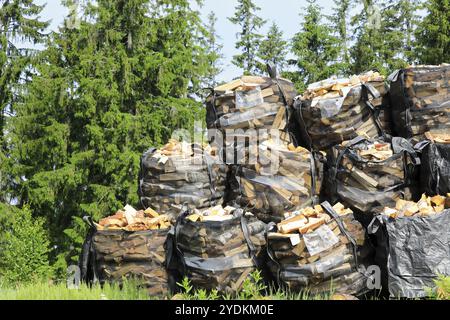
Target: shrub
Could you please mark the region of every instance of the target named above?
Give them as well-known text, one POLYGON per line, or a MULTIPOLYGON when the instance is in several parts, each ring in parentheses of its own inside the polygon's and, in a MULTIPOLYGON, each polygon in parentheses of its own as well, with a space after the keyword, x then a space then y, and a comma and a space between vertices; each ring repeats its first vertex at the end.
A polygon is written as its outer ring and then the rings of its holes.
POLYGON ((48 236, 44 228, 44 220, 41 218, 33 218, 30 210, 26 208, 19 210, 2 206, 1 216, 8 215, 8 225, 3 227, 1 231, 0 254, 0 274, 4 282, 12 284, 19 283, 25 283, 46 278, 50 275, 50 268, 48 259, 49 249, 49 241, 48 236))

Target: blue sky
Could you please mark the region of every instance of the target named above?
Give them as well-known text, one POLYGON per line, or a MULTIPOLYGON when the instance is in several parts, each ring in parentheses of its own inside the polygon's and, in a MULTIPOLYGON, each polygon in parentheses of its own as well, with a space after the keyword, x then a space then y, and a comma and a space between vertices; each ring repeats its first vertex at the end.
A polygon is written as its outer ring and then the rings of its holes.
MULTIPOLYGON (((231 59, 237 52, 235 48, 236 34, 238 30, 227 18, 233 15, 237 0, 204 0, 204 6, 201 10, 202 16, 206 17, 209 12, 214 11, 218 18, 217 30, 221 38, 221 42, 224 46, 223 51, 224 57, 224 71, 220 76, 220 80, 226 81, 238 76, 241 74, 241 70, 231 64, 231 59)), ((266 27, 262 30, 263 35, 272 21, 276 22, 284 33, 287 39, 291 38, 298 30, 301 19, 299 15, 302 8, 307 4, 306 0, 255 0, 256 4, 261 7, 260 16, 267 21, 266 27)), ((48 3, 41 17, 47 20, 52 20, 51 29, 56 30, 67 14, 67 10, 60 4, 60 0, 36 0, 39 4, 48 3)), ((323 8, 324 14, 330 14, 333 0, 318 0, 319 5, 323 8)))

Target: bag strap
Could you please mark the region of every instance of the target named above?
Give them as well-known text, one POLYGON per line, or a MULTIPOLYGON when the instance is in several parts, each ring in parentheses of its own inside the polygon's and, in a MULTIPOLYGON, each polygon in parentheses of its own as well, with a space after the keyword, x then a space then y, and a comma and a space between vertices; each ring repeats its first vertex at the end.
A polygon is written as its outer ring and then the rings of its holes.
POLYGON ((280 263, 275 259, 272 251, 270 248, 268 235, 271 230, 276 227, 275 223, 272 222, 267 225, 265 234, 266 240, 266 251, 269 258, 276 266, 276 281, 279 287, 281 287, 285 285, 284 281, 282 279, 281 275, 282 271, 282 267, 280 263))
POLYGON ((365 82, 362 86, 362 98, 364 102, 365 105, 367 106, 371 113, 371 115, 376 125, 379 136, 386 138, 386 135, 382 127, 381 123, 379 119, 379 110, 376 110, 376 109, 370 101, 369 95, 370 95, 375 99, 379 98, 381 96, 378 90, 370 84, 365 82))
POLYGON ((313 150, 313 141, 307 130, 306 122, 304 121, 302 108, 303 104, 299 97, 297 97, 294 102, 294 110, 300 123, 300 127, 301 135, 308 140, 306 142, 309 150, 313 150))
POLYGON ((245 217, 243 213, 240 219, 240 225, 242 230, 249 250, 250 256, 255 266, 258 268, 260 267, 258 261, 256 257, 256 249, 254 243, 252 242, 250 234, 246 217, 245 217))
POLYGON ((310 164, 311 184, 311 198, 313 205, 316 205, 318 201, 317 202, 316 182, 317 175, 316 174, 316 152, 312 151, 311 150, 310 160, 310 164))
POLYGON ((187 271, 186 262, 184 255, 182 251, 179 247, 179 236, 180 228, 183 223, 184 219, 188 216, 189 212, 189 210, 185 206, 182 210, 182 212, 178 218, 177 218, 174 229, 174 249, 176 250, 177 254, 180 259, 182 267, 183 275, 185 275, 187 271))
POLYGON ((347 152, 354 146, 364 141, 369 141, 368 139, 362 136, 359 136, 354 139, 348 142, 348 143, 344 149, 340 151, 335 161, 333 172, 333 179, 335 180, 337 177, 337 173, 340 162, 341 164, 342 159, 347 152))
POLYGON ((352 245, 353 252, 355 264, 355 268, 356 270, 358 266, 357 249, 357 244, 355 240, 349 233, 344 226, 340 216, 339 216, 330 204, 330 203, 326 201, 321 204, 321 205, 328 214, 330 214, 337 223, 340 230, 346 237, 350 242, 352 245))

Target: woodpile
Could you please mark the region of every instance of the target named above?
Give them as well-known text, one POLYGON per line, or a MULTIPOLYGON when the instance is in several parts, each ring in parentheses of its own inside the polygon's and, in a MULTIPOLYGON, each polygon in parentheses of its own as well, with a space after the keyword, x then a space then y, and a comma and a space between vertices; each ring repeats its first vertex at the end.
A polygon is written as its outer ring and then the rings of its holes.
POLYGON ((388 93, 383 78, 378 72, 370 72, 362 75, 343 79, 332 78, 312 84, 308 87, 305 93, 297 99, 295 104, 296 120, 300 126, 305 128, 298 139, 302 145, 319 150, 326 150, 336 144, 361 136, 372 138, 380 135, 382 129, 389 129, 387 115, 383 116, 384 121, 380 123, 379 112, 386 112, 382 107, 383 98, 388 93))
POLYGON ((141 163, 141 168, 139 180, 139 195, 141 199, 142 207, 151 208, 157 212, 168 215, 175 218, 179 215, 183 205, 187 205, 191 208, 205 208, 222 203, 225 192, 227 173, 227 166, 221 163, 216 151, 209 146, 203 147, 173 140, 159 150, 151 149, 142 156, 141 163))
POLYGON ((98 224, 95 224, 97 230, 123 230, 132 232, 137 231, 157 230, 171 228, 171 223, 167 215, 159 215, 157 212, 150 208, 146 210, 137 211, 131 206, 127 205, 124 210, 120 210, 113 215, 100 220, 98 224))
POLYGON ((392 108, 393 120, 395 124, 396 134, 408 138, 414 138, 418 141, 422 140, 424 135, 428 131, 443 133, 448 133, 450 126, 450 64, 444 64, 439 66, 416 66, 407 68, 399 71, 391 76, 391 87, 390 91, 392 108))
POLYGON ((424 194, 421 199, 417 202, 410 201, 406 201, 401 199, 397 200, 395 208, 385 207, 381 213, 381 214, 393 219, 416 216, 425 217, 431 216, 442 213, 445 209, 450 209, 450 193, 445 196, 437 195, 432 197, 428 197, 424 194))
POLYGON ((136 280, 139 286, 147 290, 149 295, 153 297, 166 297, 175 286, 175 277, 167 271, 167 263, 172 254, 166 245, 171 225, 167 216, 162 216, 150 209, 145 211, 138 211, 127 205, 124 209, 119 211, 114 215, 103 219, 97 224, 87 217, 85 219, 92 227, 85 241, 80 259, 80 268, 83 281, 90 283, 98 281, 102 284, 107 283, 120 283, 125 279, 131 279, 136 280))
POLYGON ((242 76, 241 78, 226 84, 216 87, 213 94, 207 99, 208 113, 208 128, 233 129, 271 129, 284 130, 286 126, 286 107, 293 105, 293 100, 296 95, 295 87, 290 81, 283 79, 272 79, 267 77, 249 76, 242 76))
POLYGON ((398 199, 411 200, 415 194, 413 175, 418 159, 412 147, 404 138, 394 138, 390 141, 383 139, 367 139, 360 137, 353 140, 334 147, 328 155, 328 170, 325 178, 331 199, 340 201, 364 217, 367 223, 384 207, 394 205, 398 199))
POLYGON ((321 183, 321 164, 315 156, 305 148, 295 147, 291 144, 287 146, 268 140, 260 143, 258 155, 256 164, 241 167, 236 174, 236 178, 240 187, 240 194, 239 201, 241 205, 256 214, 258 218, 266 222, 280 222, 285 212, 294 210, 311 205, 320 191, 321 183))
POLYGON ((243 210, 230 207, 224 208, 218 207, 195 213, 190 211, 184 218, 180 218, 175 228, 175 241, 182 268, 181 275, 188 277, 194 287, 209 290, 217 290, 222 293, 236 294, 242 287, 243 283, 251 273, 258 269, 264 256, 265 236, 266 225, 249 214, 244 214, 243 210))
POLYGON ((242 76, 241 78, 215 88, 213 94, 206 100, 207 114, 207 124, 209 129, 219 129, 208 138, 217 148, 226 150, 224 157, 228 164, 244 164, 243 159, 252 151, 248 149, 250 145, 272 138, 279 140, 286 144, 291 142, 291 137, 287 129, 288 121, 294 99, 297 94, 293 83, 285 79, 254 76, 242 76))
POLYGON ((314 294, 326 293, 332 290, 344 294, 360 294, 365 290, 367 278, 362 267, 358 264, 357 248, 365 243, 365 231, 359 222, 355 220, 351 210, 338 203, 332 208, 328 202, 287 214, 287 219, 280 223, 270 231, 267 236, 268 240, 269 254, 272 260, 271 269, 278 278, 281 285, 286 287, 295 292, 307 290, 314 294))

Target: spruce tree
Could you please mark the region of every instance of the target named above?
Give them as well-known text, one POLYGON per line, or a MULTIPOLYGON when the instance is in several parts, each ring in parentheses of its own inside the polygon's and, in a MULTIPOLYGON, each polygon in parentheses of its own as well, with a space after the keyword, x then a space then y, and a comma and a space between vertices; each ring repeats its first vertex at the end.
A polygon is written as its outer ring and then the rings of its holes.
POLYGON ((383 36, 381 32, 381 19, 382 19, 380 5, 374 0, 365 0, 359 13, 352 17, 352 21, 351 24, 354 29, 354 34, 353 39, 355 43, 350 50, 352 59, 350 72, 357 74, 375 69, 386 74, 385 63, 381 53, 383 48, 383 36))
POLYGON ((258 55, 259 59, 264 63, 258 63, 258 68, 260 73, 263 74, 267 72, 266 64, 271 61, 277 68, 281 72, 284 68, 286 64, 287 46, 287 42, 283 38, 283 33, 276 24, 277 23, 273 22, 269 30, 265 39, 261 41, 259 48, 258 55))
POLYGON ((334 0, 334 4, 333 13, 329 18, 331 25, 334 30, 335 35, 338 41, 339 53, 339 57, 338 59, 339 63, 338 67, 340 72, 342 75, 347 74, 350 67, 350 52, 349 54, 350 38, 349 21, 351 5, 351 0, 334 0))
POLYGON ((223 71, 222 62, 223 56, 222 52, 223 46, 220 42, 220 37, 217 33, 216 26, 217 21, 217 17, 214 12, 210 12, 207 17, 206 30, 206 36, 204 39, 206 51, 208 62, 208 67, 207 74, 204 81, 204 87, 210 88, 214 88, 218 83, 217 76, 223 71))
POLYGON ((293 37, 292 50, 295 55, 295 59, 289 62, 296 67, 298 71, 289 73, 289 77, 293 80, 300 91, 304 90, 308 84, 325 79, 337 73, 338 69, 336 63, 339 51, 337 46, 338 40, 332 35, 332 30, 328 25, 324 24, 321 8, 317 4, 315 0, 308 0, 308 5, 304 10, 303 21, 301 25, 301 30, 293 37))
POLYGON ((0 201, 10 201, 8 191, 12 182, 11 171, 13 168, 9 156, 7 141, 5 137, 7 131, 6 127, 8 118, 14 115, 14 108, 23 84, 28 81, 32 69, 31 65, 33 62, 34 50, 26 48, 26 43, 37 44, 42 43, 45 39, 44 31, 49 23, 40 20, 39 16, 44 6, 35 4, 33 0, 0 0, 0 201))
POLYGON ((203 29, 198 13, 191 8, 188 0, 99 0, 94 4, 90 1, 82 9, 85 17, 81 21, 79 28, 73 28, 68 22, 53 37, 36 68, 38 72, 28 86, 13 125, 13 140, 17 147, 14 155, 22 180, 16 192, 21 204, 27 203, 34 214, 46 216, 52 243, 58 246, 52 257, 61 254, 60 259, 70 256, 76 260, 86 229, 81 217, 88 214, 97 220, 116 211, 128 203, 138 207, 137 180, 140 155, 151 146, 159 146, 167 141, 175 129, 182 128, 192 129, 195 120, 203 117, 201 105, 188 97, 200 86, 208 69, 204 49, 197 41, 203 29))
POLYGON ((427 14, 420 23, 417 29, 416 35, 417 41, 415 48, 419 62, 423 64, 433 64, 450 63, 450 1, 446 0, 427 0, 425 6, 427 10, 427 14))
POLYGON ((260 43, 262 36, 258 31, 266 22, 256 14, 261 9, 251 0, 238 0, 238 4, 235 9, 236 9, 235 15, 228 19, 234 24, 238 25, 240 29, 239 33, 237 35, 236 49, 240 49, 242 53, 234 56, 233 59, 233 63, 244 71, 245 74, 255 73, 257 68, 257 62, 256 60, 260 43))

